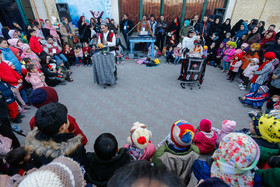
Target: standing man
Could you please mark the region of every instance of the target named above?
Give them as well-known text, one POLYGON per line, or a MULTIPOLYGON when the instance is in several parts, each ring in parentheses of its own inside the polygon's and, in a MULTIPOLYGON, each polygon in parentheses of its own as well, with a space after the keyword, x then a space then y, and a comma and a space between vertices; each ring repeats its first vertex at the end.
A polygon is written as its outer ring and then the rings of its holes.
POLYGON ((145 14, 142 18, 142 19, 139 24, 138 23, 137 30, 137 31, 139 35, 141 31, 149 31, 149 32, 154 38, 154 35, 150 27, 149 23, 146 18, 147 18, 145 14))
POLYGON ((156 20, 155 22, 155 18, 154 14, 151 14, 150 16, 150 20, 148 22, 152 31, 153 34, 155 35, 157 24, 156 20))
POLYGON ((208 22, 208 18, 209 17, 205 16, 203 17, 203 21, 199 23, 199 27, 198 29, 199 35, 203 36, 205 40, 206 40, 209 34, 210 27, 210 23, 208 22))
POLYGON ((128 32, 133 28, 133 23, 128 19, 128 15, 126 14, 124 14, 124 18, 123 16, 121 23, 120 24, 121 33, 122 31, 124 38, 127 48, 128 50, 129 48, 129 44, 127 36, 128 36, 128 32))
POLYGON ((156 40, 157 44, 156 44, 160 49, 161 52, 164 46, 165 36, 166 29, 167 27, 167 23, 164 19, 164 16, 162 15, 160 15, 160 18, 158 22, 157 21, 156 34, 157 39, 156 40))
POLYGON ((101 33, 98 38, 98 43, 102 43, 103 45, 107 45, 110 49, 110 51, 114 51, 116 46, 116 38, 114 33, 110 31, 109 30, 108 25, 106 23, 102 23, 101 26, 101 33))
POLYGON ((199 28, 199 16, 197 15, 196 14, 190 24, 190 26, 192 26, 197 32, 199 28))

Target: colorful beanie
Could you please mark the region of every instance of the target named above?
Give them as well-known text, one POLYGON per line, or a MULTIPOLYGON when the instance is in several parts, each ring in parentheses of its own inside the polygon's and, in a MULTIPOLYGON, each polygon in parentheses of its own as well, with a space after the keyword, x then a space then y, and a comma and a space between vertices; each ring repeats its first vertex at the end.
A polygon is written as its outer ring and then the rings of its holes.
POLYGON ((194 137, 194 129, 192 125, 191 125, 186 121, 182 120, 178 120, 172 125, 171 132, 171 138, 174 143, 177 147, 182 148, 186 147, 191 144, 194 137))
POLYGON ((235 52, 235 54, 239 54, 243 52, 242 51, 241 49, 236 49, 235 52))
POLYGON ((207 119, 204 119, 200 121, 199 129, 202 131, 206 132, 210 132, 211 130, 211 125, 212 127, 211 121, 207 119))
POLYGON ((268 52, 264 54, 264 58, 268 60, 272 60, 276 58, 276 56, 274 52, 268 52))
POLYGON ((40 107, 47 104, 51 102, 58 102, 58 95, 56 91, 51 87, 40 87, 42 88, 38 88, 32 91, 30 95, 30 101, 33 106, 37 108, 41 108, 40 107))
POLYGON ((272 143, 280 143, 280 119, 276 118, 272 116, 260 113, 258 114, 252 118, 253 120, 253 126, 255 131, 258 136, 272 143))
POLYGON ((127 140, 128 144, 133 145, 134 145, 140 149, 145 149, 147 146, 152 135, 151 131, 147 129, 145 124, 137 122, 135 122, 132 127, 130 131, 131 133, 130 137, 127 138, 127 140))
POLYGON ((236 122, 232 120, 224 120, 222 123, 222 130, 226 132, 233 132, 235 128, 236 124, 236 122))
POLYGON ((251 60, 252 60, 256 63, 254 64, 259 64, 259 59, 257 58, 252 58, 251 60))
POLYGON ((186 25, 187 28, 189 25, 189 20, 185 20, 184 22, 186 25))
POLYGON ((232 42, 233 41, 230 41, 226 42, 226 45, 230 45, 232 42))
POLYGON ((267 86, 263 85, 258 88, 259 90, 260 88, 261 93, 264 93, 262 94, 267 93, 268 93, 269 89, 267 86))
POLYGON ((76 162, 70 158, 62 156, 57 158, 47 165, 43 166, 42 167, 38 169, 34 169, 23 178, 18 181, 16 185, 16 186, 23 187, 27 187, 31 186, 36 187, 42 186, 63 187, 70 187, 83 186, 84 180, 83 174, 80 165, 76 162))
POLYGON ((237 46, 236 42, 231 42, 230 45, 234 48, 238 47, 237 46))
POLYGON ((255 48, 255 49, 257 52, 260 48, 260 44, 258 43, 254 43, 252 44, 251 44, 250 48, 255 48))

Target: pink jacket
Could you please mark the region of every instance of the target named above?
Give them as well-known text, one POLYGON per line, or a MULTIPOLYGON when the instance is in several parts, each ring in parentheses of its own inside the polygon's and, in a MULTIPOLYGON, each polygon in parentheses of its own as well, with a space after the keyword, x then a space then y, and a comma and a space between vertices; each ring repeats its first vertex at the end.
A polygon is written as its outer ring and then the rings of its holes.
POLYGON ((149 161, 153 156, 156 151, 156 150, 155 146, 151 143, 148 143, 147 147, 144 149, 143 150, 143 151, 138 148, 137 147, 133 145, 125 144, 123 147, 128 149, 129 154, 136 160, 146 160, 149 161), (139 157, 139 150, 143 152, 141 153, 139 158, 137 159, 138 155, 139 157), (136 151, 138 154, 136 155, 135 156, 136 151))
POLYGON ((27 82, 32 84, 33 90, 34 90, 38 88, 48 86, 42 79, 41 81, 40 74, 38 72, 36 73, 28 73, 30 74, 30 78, 28 75, 25 77, 25 79, 27 82))
POLYGON ((193 140, 194 144, 199 148, 201 154, 207 154, 211 152, 215 149, 216 139, 217 141, 217 136, 215 132, 213 131, 212 131, 208 133, 203 131, 199 131, 195 136, 193 140))
POLYGON ((175 58, 177 55, 177 57, 181 57, 182 55, 182 50, 180 48, 176 47, 175 46, 173 54, 175 58))
POLYGON ((256 71, 259 67, 259 65, 253 65, 252 67, 251 63, 250 63, 243 72, 243 73, 245 77, 249 77, 249 80, 251 80, 253 76, 253 71, 256 71))
POLYGON ((41 69, 42 68, 40 63, 40 59, 33 51, 30 53, 23 52, 21 56, 23 58, 30 58, 31 62, 31 63, 35 64, 35 65, 37 69, 41 69))
POLYGON ((224 61, 228 62, 230 62, 228 61, 232 58, 231 57, 235 55, 235 49, 234 48, 232 49, 229 48, 224 52, 226 60, 224 61), (225 54, 228 53, 228 55, 225 54))
POLYGON ((234 72, 238 72, 239 68, 242 64, 242 61, 240 60, 238 61, 237 61, 233 66, 231 62, 230 65, 231 66, 233 67, 233 69, 232 71, 234 72))

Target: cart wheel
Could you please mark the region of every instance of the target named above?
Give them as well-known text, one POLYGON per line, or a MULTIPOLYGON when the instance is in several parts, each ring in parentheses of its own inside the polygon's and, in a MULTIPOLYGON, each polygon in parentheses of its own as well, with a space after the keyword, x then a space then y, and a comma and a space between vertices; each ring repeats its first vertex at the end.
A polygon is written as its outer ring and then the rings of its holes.
POLYGON ((185 88, 185 84, 184 83, 180 83, 181 86, 184 90, 185 88))
POLYGON ((190 87, 190 90, 192 90, 192 87, 190 87))

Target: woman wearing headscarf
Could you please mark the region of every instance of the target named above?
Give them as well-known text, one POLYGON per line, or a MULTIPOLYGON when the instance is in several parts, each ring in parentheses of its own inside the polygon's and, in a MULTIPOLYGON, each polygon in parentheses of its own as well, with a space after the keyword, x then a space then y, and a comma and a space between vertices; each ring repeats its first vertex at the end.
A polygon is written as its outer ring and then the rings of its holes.
POLYGON ((56 30, 52 25, 51 21, 48 19, 46 19, 45 22, 44 28, 49 30, 51 36, 53 37, 54 41, 60 44, 61 44, 61 41, 59 36, 56 30))
POLYGON ((67 43, 69 44, 71 48, 74 48, 73 38, 74 34, 74 31, 71 24, 69 23, 67 18, 65 17, 63 17, 62 20, 62 24, 59 25, 60 29, 60 32, 62 36, 62 38, 64 42, 64 44, 67 43))
POLYGON ((231 32, 231 36, 234 36, 237 32, 238 31, 240 30, 240 26, 243 24, 244 20, 242 19, 240 19, 232 28, 231 32))
POLYGON ((249 136, 245 134, 241 133, 230 133, 224 137, 220 143, 219 147, 214 153, 212 157, 214 160, 211 167, 211 177, 217 177, 221 179, 229 185, 232 186, 254 186, 255 173, 253 170, 256 166, 259 160, 260 156, 260 151, 259 147, 255 141, 249 136))
POLYGON ((180 25, 180 21, 178 17, 175 17, 168 30, 168 32, 171 32, 171 37, 174 33, 176 36, 176 38, 179 38, 180 25))
POLYGON ((85 17, 83 16, 81 16, 77 24, 79 29, 79 35, 80 41, 81 43, 85 42, 89 43, 89 40, 90 36, 88 34, 89 31, 88 26, 85 20, 85 17))
POLYGON ((245 22, 243 23, 242 23, 239 29, 234 36, 235 40, 237 40, 243 36, 245 33, 247 36, 248 30, 247 23, 245 22))
POLYGON ((269 42, 273 42, 275 39, 275 35, 276 35, 275 31, 271 30, 271 31, 266 32, 263 39, 262 39, 260 44, 263 49, 263 46, 269 42))
POLYGON ((96 34, 95 27, 96 29, 96 22, 97 22, 95 18, 93 16, 90 20, 90 26, 89 24, 91 32, 91 39, 93 36, 94 35, 96 34))
POLYGON ((191 28, 189 20, 185 20, 184 23, 183 27, 181 27, 179 34, 180 38, 179 36, 179 42, 180 44, 183 40, 185 36, 186 37, 188 33, 188 32, 190 29, 191 28))
POLYGON ((248 29, 251 30, 253 30, 254 27, 258 25, 258 20, 256 19, 252 19, 249 25, 248 24, 248 29))
POLYGON ((259 31, 258 29, 258 31, 261 35, 264 34, 265 30, 264 25, 265 27, 265 22, 264 21, 260 21, 258 24, 259 31))
POLYGON ((225 37, 226 33, 232 32, 231 31, 231 19, 229 18, 228 17, 224 23, 223 23, 221 27, 222 29, 221 35, 220 36, 222 39, 222 41, 225 37))
POLYGON ((209 37, 207 38, 206 45, 209 46, 210 46, 212 42, 214 42, 221 43, 217 41, 220 41, 220 37, 222 30, 222 25, 220 23, 220 18, 217 17, 211 25, 209 32, 209 37))
POLYGON ((246 38, 244 42, 250 45, 254 43, 258 43, 261 38, 261 35, 260 35, 258 26, 255 26, 252 30, 251 32, 246 38))

